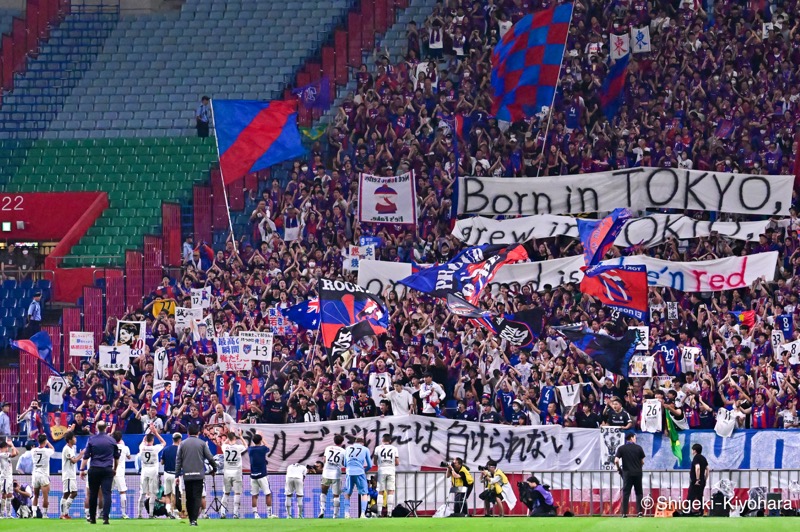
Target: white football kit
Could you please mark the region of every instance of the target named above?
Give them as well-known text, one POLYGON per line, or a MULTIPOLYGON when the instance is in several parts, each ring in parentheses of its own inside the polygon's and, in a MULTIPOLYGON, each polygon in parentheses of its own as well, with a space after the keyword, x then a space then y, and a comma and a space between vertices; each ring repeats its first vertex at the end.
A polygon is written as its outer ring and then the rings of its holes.
POLYGON ((332 445, 327 447, 324 452, 324 463, 321 482, 321 485, 332 486, 334 496, 339 496, 341 484, 341 470, 344 465, 344 448, 332 445))
POLYGON ((242 458, 247 449, 243 444, 223 444, 222 449, 224 464, 223 470, 224 488, 224 493, 227 494, 232 491, 237 494, 241 494, 243 485, 242 474, 242 458))
POLYGON ((13 486, 12 471, 11 456, 11 452, 2 452, 0 455, 0 495, 13 493, 13 486))
POLYGON ((32 480, 32 487, 35 489, 50 485, 50 459, 55 451, 48 447, 39 447, 32 449, 31 454, 33 463, 32 480))
POLYGON ((126 466, 125 462, 131 458, 130 449, 121 440, 117 445, 120 450, 120 458, 119 458, 112 485, 112 489, 117 491, 122 494, 127 492, 126 478, 125 475, 126 466))
POLYGON ((377 487, 378 493, 395 490, 396 466, 396 460, 399 456, 399 452, 396 446, 382 444, 375 449, 376 463, 378 467, 377 487))
POLYGON ((159 470, 159 452, 164 448, 164 444, 148 445, 143 441, 139 450, 139 457, 141 464, 141 492, 149 495, 157 493, 159 486, 158 476, 159 470))
POLYGON ((292 495, 296 495, 302 498, 304 495, 304 479, 307 473, 306 466, 301 464, 292 464, 287 467, 286 476, 285 495, 288 497, 292 495))
POLYGON ((77 455, 76 447, 65 446, 62 451, 62 471, 61 471, 63 490, 64 493, 77 492, 77 472, 76 463, 71 462, 77 455))

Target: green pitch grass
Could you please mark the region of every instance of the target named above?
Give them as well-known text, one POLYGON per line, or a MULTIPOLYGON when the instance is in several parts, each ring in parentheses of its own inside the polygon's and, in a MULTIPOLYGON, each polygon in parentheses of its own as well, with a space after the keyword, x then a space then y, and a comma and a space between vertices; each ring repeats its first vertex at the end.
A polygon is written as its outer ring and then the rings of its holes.
POLYGON ((112 520, 110 526, 97 525, 89 526, 84 519, 67 521, 53 520, 0 520, 0 530, 32 531, 115 531, 122 532, 189 531, 196 530, 214 532, 256 531, 273 530, 284 532, 327 531, 356 532, 404 532, 448 529, 460 532, 486 532, 492 528, 499 532, 514 531, 527 532, 544 529, 568 532, 598 532, 647 531, 682 532, 688 529, 701 530, 705 532, 730 532, 763 530, 768 527, 770 532, 791 531, 796 532, 800 523, 798 518, 674 518, 663 519, 649 518, 579 518, 488 518, 476 517, 463 519, 400 518, 332 520, 326 519, 224 520, 213 519, 199 521, 199 528, 190 528, 187 521, 158 519, 154 520, 112 520))

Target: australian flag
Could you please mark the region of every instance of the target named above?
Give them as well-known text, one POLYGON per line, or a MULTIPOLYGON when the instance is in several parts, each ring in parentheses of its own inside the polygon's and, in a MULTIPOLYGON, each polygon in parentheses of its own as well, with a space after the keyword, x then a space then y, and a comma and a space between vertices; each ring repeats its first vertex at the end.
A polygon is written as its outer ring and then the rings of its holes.
POLYGON ((493 91, 492 114, 501 120, 513 122, 538 114, 543 106, 551 106, 558 82, 560 68, 568 34, 573 7, 572 3, 566 3, 523 17, 505 34, 492 53, 491 83, 493 91))
POLYGON ((325 347, 330 350, 329 355, 331 363, 357 341, 364 337, 386 333, 389 327, 388 311, 384 302, 379 296, 370 293, 360 286, 347 282, 322 278, 320 282, 320 327, 325 347))
POLYGON ((637 341, 637 331, 629 328, 622 337, 613 337, 608 335, 595 333, 589 329, 578 326, 569 327, 559 327, 558 330, 573 344, 582 351, 594 362, 599 363, 602 367, 611 372, 627 378, 630 360, 635 353, 635 348, 637 341))
POLYGON ((331 84, 328 77, 324 77, 319 80, 293 90, 292 94, 298 96, 301 105, 308 109, 316 109, 327 110, 331 105, 331 84))
POLYGON ((621 231, 626 221, 631 218, 631 213, 628 209, 618 208, 609 215, 600 220, 577 219, 580 240, 584 250, 585 266, 590 267, 598 264, 613 245, 615 240, 621 231))
POLYGON ((605 305, 624 314, 646 322, 648 318, 648 292, 647 273, 645 265, 621 265, 615 266, 599 265, 588 269, 580 285, 580 292, 596 298, 605 305))
POLYGON ((314 298, 300 303, 282 311, 283 315, 288 319, 304 329, 311 330, 319 328, 320 313, 319 308, 319 300, 314 298))
POLYGON ((52 341, 50 335, 44 331, 40 331, 32 336, 28 339, 14 340, 10 341, 11 346, 20 350, 20 351, 37 358, 42 362, 54 373, 63 379, 63 375, 56 369, 52 362, 52 341))
POLYGON ((453 294, 474 305, 478 302, 481 292, 494 277, 497 271, 504 265, 528 260, 530 251, 529 243, 508 246, 486 245, 471 247, 465 250, 448 263, 422 270, 398 281, 402 284, 432 296, 446 298, 448 294, 453 294))

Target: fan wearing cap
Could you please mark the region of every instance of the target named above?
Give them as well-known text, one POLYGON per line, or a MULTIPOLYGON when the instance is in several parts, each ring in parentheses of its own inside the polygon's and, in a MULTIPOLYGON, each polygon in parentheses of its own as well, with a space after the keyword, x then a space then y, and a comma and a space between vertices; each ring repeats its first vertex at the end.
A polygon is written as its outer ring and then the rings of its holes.
POLYGON ((526 413, 523 408, 524 405, 522 400, 518 398, 513 400, 512 405, 512 411, 510 416, 510 420, 511 424, 516 425, 526 425, 528 421, 528 417, 526 413))
POLYGON ((41 305, 41 300, 42 292, 37 290, 33 295, 33 299, 30 304, 27 311, 27 325, 26 334, 28 338, 41 331, 42 312, 41 305))
POLYGON ((484 394, 481 400, 481 411, 479 417, 479 421, 482 423, 500 424, 500 417, 497 411, 492 406, 490 394, 484 394))

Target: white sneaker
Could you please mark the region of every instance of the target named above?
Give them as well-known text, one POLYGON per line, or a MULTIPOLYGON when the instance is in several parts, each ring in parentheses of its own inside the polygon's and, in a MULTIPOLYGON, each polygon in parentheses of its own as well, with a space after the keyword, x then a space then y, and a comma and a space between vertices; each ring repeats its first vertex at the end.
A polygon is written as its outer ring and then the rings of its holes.
POLYGON ((226 519, 227 517, 226 513, 225 512, 221 512, 223 513, 220 513, 220 519, 226 519))
POLYGON ((362 514, 360 517, 361 519, 365 519, 367 518, 366 514, 362 514))
POLYGON ((239 515, 236 513, 233 514, 233 519, 239 519, 239 515))
POLYGON ((290 515, 286 515, 288 516, 285 518, 289 519, 293 519, 294 518, 290 515))
POLYGON ((123 513, 122 515, 122 519, 125 520, 131 519, 130 518, 127 514, 123 513))
POLYGON ((350 512, 346 512, 344 515, 345 520, 346 519, 350 519, 351 517, 349 513, 350 512))
POLYGON ((258 513, 254 513, 254 514, 253 518, 256 519, 261 519, 260 515, 258 513))
POLYGON ((268 515, 267 519, 277 519, 278 517, 278 516, 274 514, 269 514, 271 515, 268 515))

